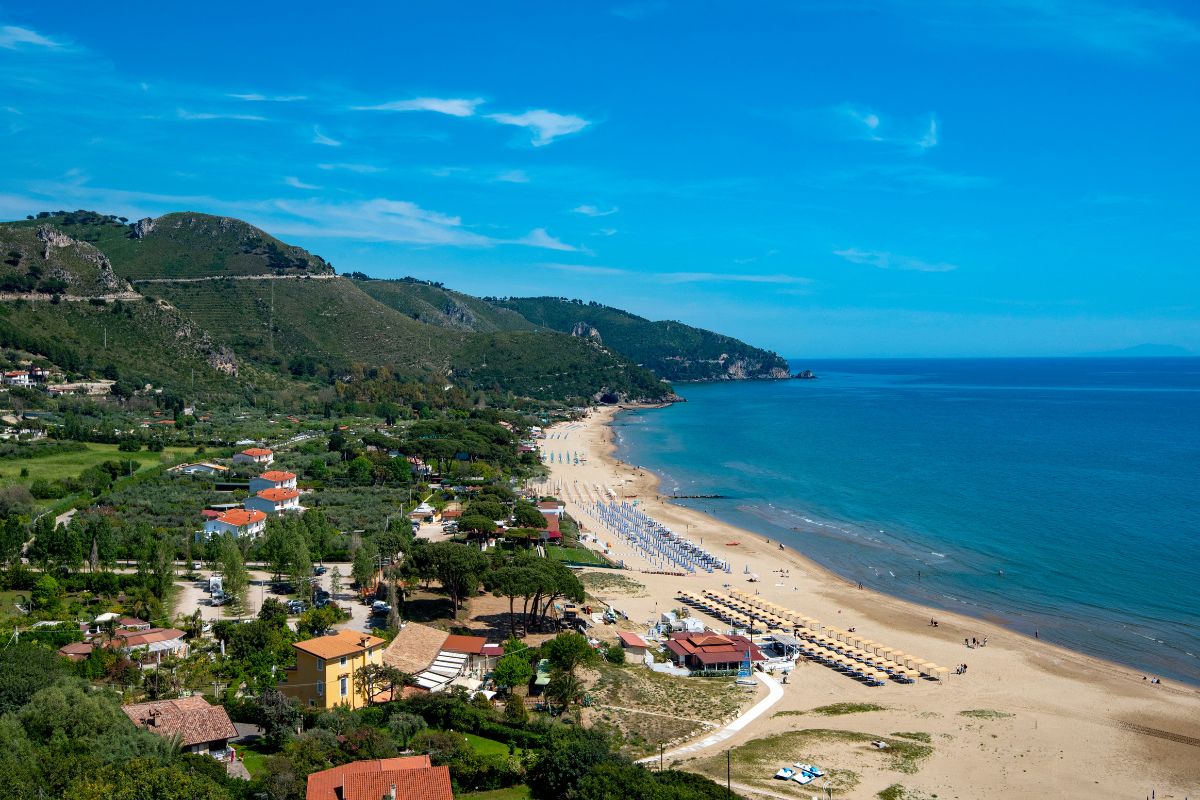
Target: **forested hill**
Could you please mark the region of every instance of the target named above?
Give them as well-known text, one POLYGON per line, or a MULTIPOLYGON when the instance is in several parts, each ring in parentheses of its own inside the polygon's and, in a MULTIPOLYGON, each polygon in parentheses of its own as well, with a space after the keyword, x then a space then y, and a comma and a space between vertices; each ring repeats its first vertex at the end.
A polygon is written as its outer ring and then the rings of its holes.
POLYGON ((390 397, 405 382, 454 387, 477 400, 580 404, 601 401, 663 401, 675 397, 668 381, 787 376, 782 359, 734 339, 674 322, 651 322, 615 309, 548 298, 490 301, 448 290, 439 283, 417 280, 369 280, 365 275, 341 276, 323 259, 240 220, 186 211, 137 221, 84 210, 41 213, 0 226, 0 346, 46 359, 75 378, 106 376, 127 387, 151 385, 188 392, 303 391, 309 395, 390 397))
POLYGON ((732 337, 673 321, 651 321, 624 311, 592 302, 550 297, 513 298, 497 301, 497 305, 515 311, 534 325, 602 342, 670 381, 696 381, 788 377, 788 366, 785 360, 775 353, 755 347, 732 337))

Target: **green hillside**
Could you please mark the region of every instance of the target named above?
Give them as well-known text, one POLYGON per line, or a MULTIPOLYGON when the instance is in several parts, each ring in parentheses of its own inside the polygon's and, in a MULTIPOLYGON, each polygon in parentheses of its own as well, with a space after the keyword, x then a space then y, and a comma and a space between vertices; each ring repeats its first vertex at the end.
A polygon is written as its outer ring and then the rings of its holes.
POLYGON ((88 242, 75 240, 51 225, 43 223, 35 226, 0 224, 0 292, 23 294, 32 292, 86 296, 126 291, 130 288, 127 282, 116 276, 106 255, 88 242))
POLYGON ((89 211, 61 212, 43 212, 15 225, 33 227, 48 224, 74 238, 94 244, 109 257, 117 274, 132 281, 149 279, 278 274, 282 275, 332 274, 332 267, 319 257, 281 241, 248 223, 239 220, 193 212, 178 212, 127 223, 120 218, 89 211))
POLYGON ((179 391, 194 387, 199 391, 233 392, 238 383, 231 373, 240 369, 243 383, 250 378, 244 363, 212 341, 209 335, 172 309, 147 300, 94 305, 86 302, 38 302, 20 301, 0 303, 0 346, 44 356, 71 373, 115 379, 132 386, 165 385, 179 391))
POLYGON ((411 278, 396 280, 356 279, 356 284, 365 292, 380 302, 412 318, 431 325, 486 333, 501 331, 533 331, 535 326, 516 312, 474 297, 446 289, 438 284, 411 278))
POLYGON ((553 330, 596 339, 670 381, 688 381, 787 377, 787 363, 777 354, 754 347, 734 338, 673 321, 653 322, 621 310, 594 303, 548 297, 510 298, 496 302, 499 306, 516 311, 533 324, 553 330))
POLYGON ((454 379, 468 382, 471 388, 496 391, 508 391, 522 396, 580 404, 597 401, 634 400, 657 401, 673 394, 670 387, 649 371, 592 342, 553 332, 504 332, 470 336, 453 359, 454 379))
MULTIPOLYGON (((401 374, 413 376, 435 371, 444 372, 452 353, 462 342, 463 335, 420 323, 370 298, 348 279, 337 277, 326 279, 304 278, 138 284, 140 291, 164 299, 242 357, 290 369, 300 363, 323 365, 333 371, 345 372, 355 361, 367 366, 387 366, 401 374)), ((305 367, 292 370, 299 373, 312 372, 305 367)))

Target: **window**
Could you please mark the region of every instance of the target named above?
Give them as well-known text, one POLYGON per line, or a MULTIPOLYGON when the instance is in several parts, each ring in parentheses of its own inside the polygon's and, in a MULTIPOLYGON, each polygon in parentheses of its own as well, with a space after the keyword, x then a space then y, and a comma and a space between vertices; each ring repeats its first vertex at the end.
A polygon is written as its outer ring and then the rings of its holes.
POLYGON ((325 663, 324 659, 317 659, 317 672, 323 672, 325 667, 325 663))
POLYGON ((339 681, 340 687, 340 693, 342 697, 346 697, 348 694, 348 676, 342 676, 339 681))
POLYGON ((308 705, 311 707, 316 705, 316 701, 312 699, 308 699, 308 705))
POLYGON ((347 663, 347 657, 344 656, 340 658, 340 665, 344 667, 347 663))
POLYGON ((317 694, 319 697, 324 695, 324 687, 325 689, 324 683, 320 682, 316 684, 317 694))

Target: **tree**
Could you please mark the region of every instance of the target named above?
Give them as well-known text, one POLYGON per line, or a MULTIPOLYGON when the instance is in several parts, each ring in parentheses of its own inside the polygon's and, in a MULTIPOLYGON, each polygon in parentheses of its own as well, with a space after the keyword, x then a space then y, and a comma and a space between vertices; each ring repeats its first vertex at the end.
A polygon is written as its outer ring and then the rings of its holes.
POLYGON ((307 542, 302 534, 298 530, 294 530, 289 534, 288 551, 288 576, 294 595, 307 598, 311 593, 312 565, 307 542))
MULTIPOLYGON (((544 750, 528 773, 528 784, 535 798, 542 800, 555 800, 574 796, 574 790, 582 779, 600 764, 616 761, 608 738, 601 732, 594 729, 582 729, 567 727, 552 728, 544 750)), ((631 798, 637 795, 623 795, 631 798)))
POLYGON ((387 718, 387 727, 389 731, 395 738, 401 747, 407 748, 414 735, 426 728, 427 724, 423 718, 414 714, 403 712, 395 712, 387 718))
POLYGON ((330 590, 332 598, 336 601, 342 589, 342 575, 339 566, 335 565, 330 572, 330 590))
POLYGON ((356 550, 353 557, 352 570, 352 576, 360 591, 364 590, 373 580, 376 568, 374 553, 368 545, 363 545, 356 550))
POLYGON ((369 703, 375 702, 376 696, 382 693, 390 700, 394 699, 396 692, 404 686, 411 682, 411 677, 395 667, 387 665, 366 664, 354 673, 354 683, 356 691, 365 695, 369 703))
POLYGON ((514 510, 514 519, 516 526, 538 529, 542 529, 546 527, 546 519, 534 505, 527 503, 518 503, 514 510))
POLYGON ((509 689, 527 684, 533 675, 533 671, 526 654, 513 653, 504 656, 499 659, 493 673, 493 679, 497 685, 509 689))
POLYGON ((31 592, 31 601, 34 608, 42 611, 53 612, 58 608, 64 594, 57 580, 48 574, 44 574, 38 579, 31 592))
POLYGON ((604 654, 606 660, 613 664, 622 665, 626 663, 626 653, 620 644, 613 643, 606 648, 604 654))
POLYGON ((461 517, 459 521, 459 529, 465 532, 485 534, 490 534, 496 532, 496 524, 492 519, 476 513, 468 513, 461 517))
POLYGON ((431 545, 436 577, 451 597, 455 615, 459 611, 462 598, 476 594, 483 572, 488 568, 488 558, 475 548, 451 542, 438 542, 431 545))
POLYGON ((584 692, 584 685, 581 679, 573 672, 554 667, 551 672, 550 682, 546 687, 544 694, 548 699, 555 700, 565 709, 572 704, 582 699, 584 692))
POLYGON ((287 738, 295 734, 302 718, 302 713, 296 700, 288 697, 276 689, 268 689, 259 696, 258 703, 260 716, 264 730, 264 736, 271 747, 279 748, 287 738))
POLYGON ((39 690, 55 682, 57 678, 66 674, 65 660, 53 651, 42 646, 18 641, 0 650, 0 715, 19 710, 39 690))
POLYGON ((236 537, 227 531, 221 538, 218 548, 217 565, 223 577, 223 590, 241 606, 245 606, 249 585, 249 574, 245 567, 241 552, 236 537))
POLYGON ((524 697, 515 693, 510 693, 506 701, 504 709, 504 716, 505 720, 512 724, 523 725, 528 721, 529 715, 525 703, 524 697))
POLYGON ((264 600, 258 614, 258 619, 272 627, 278 629, 282 629, 286 627, 288 618, 288 608, 282 602, 275 598, 271 597, 264 600))
POLYGON ((347 468, 347 479, 352 485, 359 486, 366 486, 373 483, 374 471, 372 462, 364 456, 358 456, 351 461, 347 468))
POLYGON ((597 659, 596 652, 589 643, 587 637, 575 632, 564 632, 559 634, 553 639, 543 644, 542 651, 553 667, 574 674, 577 667, 589 665, 595 663, 597 659))

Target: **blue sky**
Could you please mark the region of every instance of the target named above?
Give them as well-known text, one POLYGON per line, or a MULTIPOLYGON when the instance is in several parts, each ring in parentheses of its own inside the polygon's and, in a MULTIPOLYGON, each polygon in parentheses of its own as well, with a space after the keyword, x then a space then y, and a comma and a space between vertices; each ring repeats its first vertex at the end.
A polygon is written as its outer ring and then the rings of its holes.
POLYGON ((1057 355, 1159 342, 1200 350, 1200 200, 1200 12, 1193 3, 1105 0, 876 0, 872 2, 736 3, 617 0, 606 3, 389 4, 333 14, 328 4, 129 4, 59 3, 52 15, 32 4, 0 4, 0 215, 10 219, 43 209, 89 208, 134 218, 182 209, 237 216, 323 255, 340 271, 360 270, 379 277, 419 276, 482 295, 547 294, 598 300, 657 319, 672 318, 730 333, 790 356, 1057 355))

